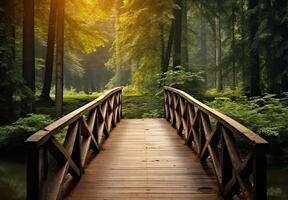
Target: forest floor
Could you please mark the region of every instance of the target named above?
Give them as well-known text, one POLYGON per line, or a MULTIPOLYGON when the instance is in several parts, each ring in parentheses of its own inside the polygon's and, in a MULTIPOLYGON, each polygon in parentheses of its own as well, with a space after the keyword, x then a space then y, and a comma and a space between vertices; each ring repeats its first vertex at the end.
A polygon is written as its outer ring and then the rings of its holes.
MULTIPOLYGON (((279 155, 283 153, 288 154, 287 148, 288 136, 287 131, 288 117, 287 97, 281 99, 275 98, 270 95, 253 99, 248 99, 241 96, 227 96, 223 95, 221 96, 214 96, 201 101, 231 117, 238 121, 267 139, 270 143, 274 154, 279 155), (272 119, 274 123, 270 123, 272 119)), ((55 118, 55 106, 53 103, 47 104, 38 100, 36 103, 36 114, 30 115, 26 118, 23 118, 8 126, 0 126, 0 149, 4 147, 11 146, 10 144, 21 144, 30 135, 51 123, 55 118)), ((163 103, 163 95, 154 96, 150 95, 139 95, 127 92, 124 92, 123 97, 123 118, 160 118, 164 116, 163 103)), ((84 105, 100 96, 101 93, 86 94, 82 93, 69 93, 64 95, 64 115, 84 105)))
MULTIPOLYGON (((64 102, 63 109, 64 115, 69 113, 78 108, 86 104, 100 96, 101 96, 102 93, 85 94, 86 93, 75 93, 71 94, 64 94, 63 100, 64 102)), ((42 102, 44 101, 37 100, 36 103, 36 114, 45 114, 51 116, 51 118, 55 118, 55 103, 53 102, 48 104, 47 102, 42 102)), ((52 100, 53 100, 54 100, 54 96, 52 96, 52 100)))
MULTIPOLYGON (((51 123, 55 120, 55 105, 53 101, 52 101, 49 103, 41 101, 40 101, 39 97, 36 101, 36 113, 27 115, 27 117, 18 119, 17 121, 10 125, 0 126, 0 149, 12 149, 16 147, 21 146, 27 137, 51 123)), ((156 96, 143 95, 127 94, 123 94, 123 118, 159 118, 163 117, 163 98, 156 96)), ((75 93, 71 94, 64 94, 64 115, 69 113, 78 108, 86 104, 95 99, 101 95, 101 93, 94 93, 89 95, 82 93, 75 93)))

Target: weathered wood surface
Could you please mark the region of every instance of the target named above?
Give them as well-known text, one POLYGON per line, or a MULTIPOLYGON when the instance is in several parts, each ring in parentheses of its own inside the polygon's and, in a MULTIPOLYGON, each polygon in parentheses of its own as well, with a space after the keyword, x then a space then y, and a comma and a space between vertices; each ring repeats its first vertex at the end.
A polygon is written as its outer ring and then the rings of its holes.
POLYGON ((37 132, 26 140, 28 153, 27 168, 27 200, 37 200, 44 199, 55 200, 62 199, 67 190, 68 183, 76 182, 80 180, 87 163, 91 154, 96 154, 100 151, 104 140, 109 137, 109 133, 121 119, 122 103, 121 96, 122 88, 118 87, 109 91, 100 97, 63 117, 41 130, 37 132), (66 138, 62 141, 57 139, 57 134, 61 134, 66 138))
POLYGON ((112 132, 109 138, 103 145, 103 151, 98 154, 90 163, 87 167, 80 181, 67 197, 68 200, 114 199, 178 199, 182 200, 187 199, 203 199, 216 200, 221 199, 218 195, 218 188, 217 181, 207 164, 200 164, 198 157, 191 149, 184 145, 184 140, 178 135, 176 130, 164 119, 135 119, 131 120, 122 120, 112 132))
POLYGON ((197 153, 201 161, 211 160, 212 165, 217 178, 218 183, 220 187, 221 195, 226 199, 231 199, 234 197, 240 197, 240 199, 259 200, 267 200, 266 151, 269 143, 255 133, 238 122, 200 102, 183 91, 169 87, 164 87, 165 105, 165 117, 177 130, 179 135, 184 137, 188 146, 193 148, 197 153))

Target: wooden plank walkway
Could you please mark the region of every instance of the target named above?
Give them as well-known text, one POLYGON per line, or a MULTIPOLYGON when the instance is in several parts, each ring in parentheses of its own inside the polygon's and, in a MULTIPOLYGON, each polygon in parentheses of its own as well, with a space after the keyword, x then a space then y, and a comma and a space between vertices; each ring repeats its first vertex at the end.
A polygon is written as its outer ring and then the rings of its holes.
POLYGON ((184 141, 165 119, 130 119, 128 120, 122 120, 112 132, 109 138, 103 146, 103 151, 92 160, 86 169, 85 173, 79 183, 66 199, 72 200, 113 199, 123 200, 128 199, 170 199, 217 200, 222 198, 218 194, 218 188, 215 177, 213 176, 209 167, 201 165, 197 157, 190 148, 184 145, 184 141))

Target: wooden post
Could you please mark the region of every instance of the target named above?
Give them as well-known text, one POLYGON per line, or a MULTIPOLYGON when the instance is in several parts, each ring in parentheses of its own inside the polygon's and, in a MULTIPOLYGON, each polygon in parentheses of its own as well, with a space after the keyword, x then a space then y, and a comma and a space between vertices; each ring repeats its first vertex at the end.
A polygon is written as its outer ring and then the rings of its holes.
POLYGON ((45 175, 45 156, 46 156, 45 152, 43 148, 33 148, 29 147, 28 150, 27 171, 27 188, 26 199, 33 200, 38 200, 42 199, 43 185, 43 179, 45 175))
POLYGON ((56 99, 55 97, 56 103, 56 117, 59 118, 62 116, 63 112, 63 76, 64 56, 64 19, 65 13, 64 15, 65 9, 65 0, 59 0, 58 4, 57 17, 57 37, 56 42, 57 46, 56 53, 56 99))
POLYGON ((166 119, 167 119, 166 106, 166 102, 165 98, 168 98, 167 94, 165 89, 163 90, 164 92, 164 116, 162 116, 166 119))
POLYGON ((120 91, 120 110, 119 108, 120 114, 120 116, 119 123, 120 121, 123 117, 122 108, 123 103, 122 105, 122 91, 120 91))
POLYGON ((267 200, 267 169, 266 156, 267 144, 257 144, 255 145, 254 154, 253 170, 254 182, 253 191, 255 200, 267 200))
MULTIPOLYGON (((223 133, 223 131, 222 129, 221 138, 221 191, 224 192, 225 187, 229 181, 232 176, 232 164, 229 156, 228 147, 227 147, 223 133)), ((221 128, 223 129, 223 127, 221 128)))
MULTIPOLYGON (((80 176, 76 177, 76 180, 79 181, 84 171, 84 166, 82 166, 82 161, 81 157, 82 153, 82 144, 81 135, 82 129, 82 125, 79 121, 79 124, 78 129, 75 141, 74 148, 72 154, 72 158, 77 166, 80 170, 80 176)), ((82 116, 81 119, 82 121, 82 116)))

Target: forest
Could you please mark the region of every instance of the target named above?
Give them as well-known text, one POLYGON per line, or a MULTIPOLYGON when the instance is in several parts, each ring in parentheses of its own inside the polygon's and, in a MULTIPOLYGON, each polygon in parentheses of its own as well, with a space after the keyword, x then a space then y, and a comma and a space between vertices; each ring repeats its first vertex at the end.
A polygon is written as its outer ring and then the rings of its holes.
POLYGON ((23 143, 28 137, 57 119, 100 96, 105 91, 123 85, 123 118, 162 118, 164 113, 163 106, 163 86, 169 86, 183 90, 200 101, 238 121, 270 142, 267 159, 268 165, 268 199, 287 199, 288 157, 288 21, 288 1, 282 0, 107 0, 0 0, 0 150, 0 199, 25 199, 25 158, 16 153, 24 150, 23 143))

